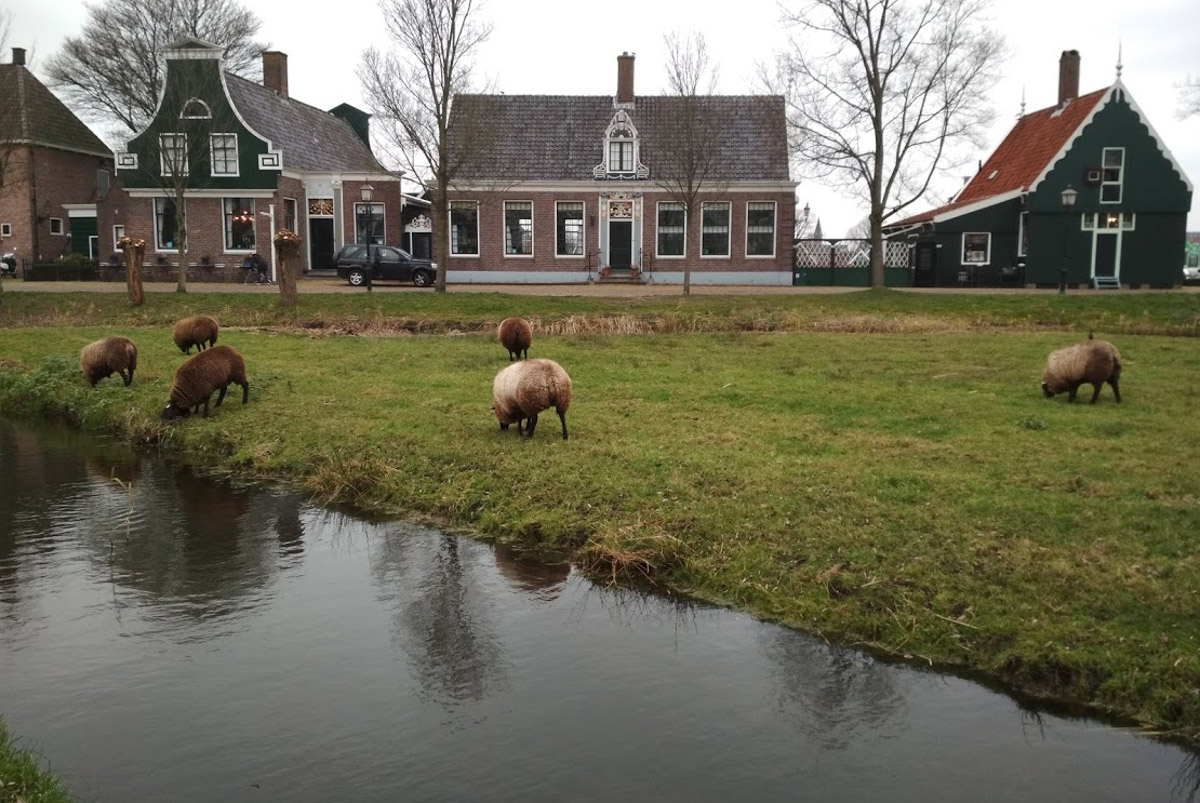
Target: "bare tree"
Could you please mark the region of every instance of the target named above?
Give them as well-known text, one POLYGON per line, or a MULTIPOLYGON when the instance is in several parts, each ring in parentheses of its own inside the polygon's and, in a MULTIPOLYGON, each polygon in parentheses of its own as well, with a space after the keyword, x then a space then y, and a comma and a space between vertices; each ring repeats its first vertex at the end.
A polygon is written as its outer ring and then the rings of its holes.
POLYGON ((9 39, 11 34, 11 28, 13 16, 11 10, 4 8, 0 8, 0 63, 3 63, 8 54, 9 39))
POLYGON ((154 115, 165 71, 161 48, 185 35, 222 45, 228 71, 253 78, 261 72, 259 53, 270 46, 253 40, 262 24, 257 16, 234 0, 106 0, 85 6, 87 15, 81 35, 67 38, 61 50, 48 61, 46 71, 50 85, 59 92, 68 105, 93 121, 116 123, 124 130, 135 133, 144 129, 154 115))
MULTIPOLYGON (((695 212, 702 212, 702 195, 723 192, 727 183, 716 180, 720 165, 720 142, 727 122, 718 116, 709 99, 716 87, 718 70, 711 62, 704 36, 698 32, 680 33, 676 31, 665 35, 664 40, 668 50, 667 67, 668 88, 666 94, 671 100, 660 120, 662 131, 658 133, 661 149, 654 154, 654 182, 682 209, 685 223, 684 241, 688 239, 687 230, 694 227, 695 212)), ((691 259, 684 261, 683 294, 691 294, 691 259)))
POLYGON ((1177 112, 1178 119, 1182 120, 1200 114, 1200 79, 1189 76, 1185 81, 1178 85, 1180 91, 1179 106, 1177 112))
POLYGON ((882 223, 922 197, 939 169, 953 163, 961 145, 980 146, 993 115, 987 99, 1005 48, 1001 36, 986 23, 987 0, 807 0, 797 8, 784 8, 784 22, 795 31, 788 51, 777 55, 776 75, 767 81, 778 84, 788 99, 792 146, 802 171, 813 178, 833 178, 853 187, 870 202, 871 286, 884 286, 882 223))
POLYGON ((477 18, 481 0, 379 0, 387 30, 398 48, 394 53, 383 53, 369 48, 357 72, 367 98, 382 129, 379 134, 393 153, 398 154, 415 176, 428 176, 433 230, 433 257, 437 265, 436 292, 445 292, 448 263, 447 194, 464 163, 471 157, 471 137, 457 137, 452 145, 448 136, 453 97, 470 89, 474 54, 491 33, 491 25, 477 18))
POLYGON ((858 239, 865 240, 870 239, 871 233, 871 229, 870 216, 868 215, 860 219, 852 226, 847 231, 845 235, 846 239, 858 239))

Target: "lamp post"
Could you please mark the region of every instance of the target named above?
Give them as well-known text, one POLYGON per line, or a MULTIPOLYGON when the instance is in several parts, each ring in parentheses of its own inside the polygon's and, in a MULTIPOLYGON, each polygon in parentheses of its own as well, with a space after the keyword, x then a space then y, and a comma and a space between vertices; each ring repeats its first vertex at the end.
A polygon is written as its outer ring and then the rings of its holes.
POLYGON ((1071 215, 1071 211, 1075 204, 1078 194, 1069 184, 1061 193, 1061 201, 1064 212, 1063 237, 1063 253, 1059 281, 1059 294, 1065 294, 1066 290, 1067 272, 1068 267, 1067 256, 1071 215))
POLYGON ((363 241, 366 246, 365 257, 365 267, 364 272, 366 279, 366 287, 369 294, 373 289, 372 284, 375 265, 371 252, 371 237, 370 232, 372 217, 372 202, 374 189, 369 183, 364 183, 361 189, 361 195, 364 205, 363 228, 363 241))

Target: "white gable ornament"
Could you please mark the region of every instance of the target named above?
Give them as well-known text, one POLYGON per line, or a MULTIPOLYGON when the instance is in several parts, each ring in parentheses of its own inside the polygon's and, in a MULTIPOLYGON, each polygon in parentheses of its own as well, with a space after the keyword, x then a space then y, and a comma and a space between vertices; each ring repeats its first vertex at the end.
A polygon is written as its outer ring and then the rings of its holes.
POLYGON ((422 214, 412 219, 407 226, 407 231, 411 233, 424 233, 432 231, 431 219, 428 215, 422 214))
POLYGON ((602 155, 602 162, 593 169, 593 177, 597 180, 646 180, 649 176, 649 168, 640 162, 640 138, 638 132, 626 110, 620 109, 614 115, 605 133, 602 155), (631 143, 632 154, 630 163, 632 169, 624 170, 614 168, 610 161, 612 152, 611 145, 615 143, 631 143))

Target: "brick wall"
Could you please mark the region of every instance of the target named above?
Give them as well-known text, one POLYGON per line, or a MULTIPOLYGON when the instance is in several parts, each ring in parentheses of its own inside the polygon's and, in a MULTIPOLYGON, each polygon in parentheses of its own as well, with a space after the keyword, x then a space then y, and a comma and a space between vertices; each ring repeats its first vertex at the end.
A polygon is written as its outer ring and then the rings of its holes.
POLYGON ((97 202, 97 170, 103 168, 112 173, 112 159, 45 148, 14 148, 9 155, 3 184, 0 188, 0 223, 11 223, 12 235, 0 247, 5 252, 15 250, 19 260, 55 260, 70 248, 70 221, 64 204, 84 204, 97 202), (51 234, 51 218, 62 219, 61 234, 51 234), (33 208, 36 194, 36 221, 33 208))

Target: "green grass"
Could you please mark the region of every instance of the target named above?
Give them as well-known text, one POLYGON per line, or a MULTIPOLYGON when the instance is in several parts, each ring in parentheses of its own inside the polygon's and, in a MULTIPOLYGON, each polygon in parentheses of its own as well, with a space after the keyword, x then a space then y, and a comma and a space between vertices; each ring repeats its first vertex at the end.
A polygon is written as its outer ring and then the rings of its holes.
POLYGON ((2 719, 0 719, 0 803, 67 803, 73 799, 59 781, 50 775, 43 760, 33 752, 18 746, 9 733, 2 719))
MULTIPOLYGON (((234 391, 212 418, 163 429, 157 418, 180 356, 166 326, 93 325, 87 311, 82 326, 0 328, 0 413, 44 416, 141 442, 229 471, 299 481, 319 499, 391 513, 416 511, 528 550, 566 552, 601 577, 641 578, 891 655, 981 670, 1025 691, 1085 703, 1184 733, 1200 734, 1200 415, 1200 342, 1191 338, 1095 333, 1114 340, 1124 356, 1123 404, 1115 405, 1107 388, 1096 406, 1043 399, 1037 385, 1046 353, 1080 336, 1028 326, 883 334, 730 332, 648 335, 536 334, 531 356, 552 357, 568 368, 576 386, 568 442, 561 441, 553 412, 544 415, 531 442, 499 429, 489 413, 491 379, 508 360, 490 332, 422 337, 346 337, 225 329, 220 339, 245 354, 252 387, 249 406, 234 391), (140 368, 131 389, 111 378, 92 390, 77 373, 76 356, 81 345, 104 334, 127 334, 140 344, 140 368)), ((558 314, 590 316, 563 299, 396 295, 385 304, 428 304, 440 321, 498 318, 507 309, 564 305, 558 314)), ((1103 315, 1132 315, 1163 328, 1193 301, 1158 295, 1076 299, 1076 304, 1162 298, 1148 315, 1063 306, 1079 323, 1103 315)), ((893 310, 872 312, 887 322, 914 315, 909 295, 856 294, 893 310)), ((961 307, 934 320, 1010 318, 1005 297, 992 309, 969 315, 961 307)), ((731 316, 776 300, 717 299, 731 316)), ((222 320, 241 324, 237 299, 222 320)), ((337 317, 314 302, 309 314, 337 317)), ((613 305, 622 315, 640 305, 613 305)))

